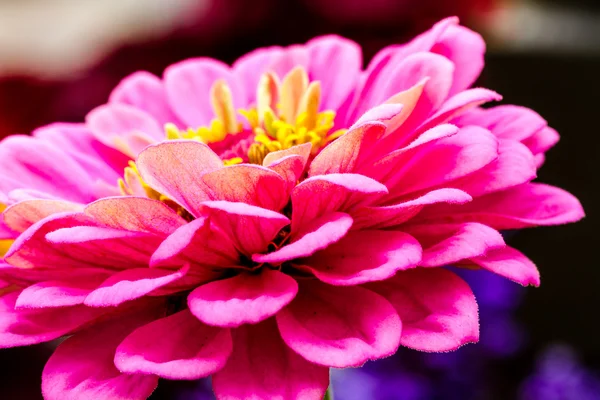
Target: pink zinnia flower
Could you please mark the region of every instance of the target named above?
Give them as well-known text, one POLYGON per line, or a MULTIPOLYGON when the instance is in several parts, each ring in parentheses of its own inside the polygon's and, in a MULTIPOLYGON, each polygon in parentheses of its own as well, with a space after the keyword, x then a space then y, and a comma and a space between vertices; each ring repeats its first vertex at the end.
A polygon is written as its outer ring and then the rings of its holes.
POLYGON ((483 110, 476 107, 500 96, 486 89, 469 89, 483 67, 484 44, 478 35, 449 18, 406 45, 385 48, 363 72, 358 45, 333 35, 288 48, 263 48, 241 58, 231 67, 209 59, 188 60, 167 68, 163 80, 142 71, 127 78, 114 90, 109 102, 89 114, 85 125, 55 125, 38 132, 34 138, 8 138, 0 146, 5 173, 0 179, 4 205, 2 239, 13 240, 0 271, 4 284, 0 305, 0 344, 5 347, 25 345, 72 334, 56 350, 43 371, 42 388, 45 399, 146 399, 161 378, 196 379, 211 375, 218 399, 322 399, 329 383, 329 367, 352 367, 393 354, 400 345, 423 351, 450 351, 479 338, 477 304, 467 284, 443 266, 451 265, 486 269, 525 285, 539 285, 539 271, 523 254, 505 244, 498 230, 568 223, 584 215, 577 198, 557 188, 533 182, 545 151, 557 141, 557 134, 533 111, 508 105, 483 110), (116 169, 126 168, 117 185, 116 169))

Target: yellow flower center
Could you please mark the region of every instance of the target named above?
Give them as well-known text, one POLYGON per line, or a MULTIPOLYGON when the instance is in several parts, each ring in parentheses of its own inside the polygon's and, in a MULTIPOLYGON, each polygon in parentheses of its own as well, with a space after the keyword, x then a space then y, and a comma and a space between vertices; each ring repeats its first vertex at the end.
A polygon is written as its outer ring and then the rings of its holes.
MULTIPOLYGON (((215 117, 208 126, 180 130, 175 124, 169 123, 164 126, 167 140, 182 139, 196 140, 206 144, 222 142, 229 135, 234 135, 244 131, 244 125, 238 118, 238 113, 246 119, 254 136, 254 143, 249 147, 247 158, 250 163, 261 164, 268 153, 311 142, 313 155, 317 153, 320 149, 346 132, 346 128, 330 133, 334 125, 335 111, 319 111, 321 99, 321 87, 318 81, 309 82, 308 73, 301 67, 296 67, 287 74, 281 82, 273 72, 265 73, 259 81, 256 97, 256 104, 248 109, 235 111, 231 90, 224 80, 218 80, 211 86, 210 98, 215 117)), ((165 203, 185 217, 187 212, 167 197, 153 189, 142 180, 134 161, 130 161, 129 166, 125 168, 124 176, 118 183, 122 195, 145 196, 165 203)), ((239 164, 245 161, 240 157, 224 160, 225 165, 239 164)))
MULTIPOLYGON (((14 241, 15 240, 9 239, 4 239, 0 240, 0 258, 4 257, 10 247, 14 241)), ((7 207, 4 203, 0 203, 0 213, 4 212, 4 211, 7 207)))
MULTIPOLYGON (((267 73, 262 76, 257 87, 256 106, 238 111, 248 122, 255 136, 254 142, 249 149, 248 158, 251 163, 261 164, 265 156, 270 152, 285 149, 296 145, 311 142, 314 154, 328 143, 345 133, 345 129, 330 133, 334 125, 335 111, 319 112, 321 97, 321 87, 319 81, 309 82, 308 75, 302 67, 296 67, 285 76, 281 83, 275 73, 267 73)), ((216 80, 211 89, 211 104, 216 117, 208 127, 190 128, 181 131, 173 124, 166 124, 165 129, 167 139, 188 139, 197 140, 207 144, 221 142, 228 135, 235 135, 243 130, 243 125, 238 119, 233 103, 231 91, 224 80, 216 80)), ((242 163, 241 157, 224 161, 226 165, 242 163)))

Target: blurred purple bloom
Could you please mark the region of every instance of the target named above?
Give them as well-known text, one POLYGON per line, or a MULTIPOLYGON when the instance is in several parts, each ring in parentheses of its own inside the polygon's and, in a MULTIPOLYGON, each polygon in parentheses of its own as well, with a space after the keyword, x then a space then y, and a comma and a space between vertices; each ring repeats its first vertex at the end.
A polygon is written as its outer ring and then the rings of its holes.
POLYGON ((555 345, 546 350, 539 358, 535 372, 522 384, 519 397, 520 400, 598 400, 600 396, 600 376, 597 372, 586 370, 572 348, 562 345, 555 345))

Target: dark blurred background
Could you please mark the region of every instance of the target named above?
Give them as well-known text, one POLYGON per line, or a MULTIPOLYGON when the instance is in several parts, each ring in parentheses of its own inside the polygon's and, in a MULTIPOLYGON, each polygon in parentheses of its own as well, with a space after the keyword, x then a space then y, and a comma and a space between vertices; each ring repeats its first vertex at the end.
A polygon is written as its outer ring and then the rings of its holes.
MULTIPOLYGON (((73 0, 0 0, 0 137, 15 133, 28 133, 37 126, 58 120, 80 121, 91 108, 106 101, 110 90, 126 75, 141 68, 160 75, 167 65, 191 56, 210 56, 229 62, 259 46, 304 42, 317 34, 338 33, 361 43, 366 61, 382 46, 405 41, 445 16, 458 15, 462 23, 481 32, 488 42, 487 66, 478 84, 502 93, 505 102, 535 108, 561 135, 561 141, 550 153, 538 176, 542 181, 565 188, 581 199, 588 217, 578 224, 516 232, 507 240, 534 260, 543 274, 540 289, 523 289, 511 283, 481 280, 471 282, 482 301, 482 343, 468 346, 453 355, 425 356, 405 351, 391 360, 369 366, 362 372, 339 371, 335 376, 336 399, 460 400, 499 399, 542 400, 600 400, 600 349, 598 311, 600 304, 600 263, 595 255, 600 248, 600 167, 600 135, 598 131, 600 79, 600 2, 593 0, 535 1, 467 0, 287 0, 104 0, 100 2, 73 0)), ((53 349, 48 345, 0 351, 0 399, 40 399, 40 370, 53 349)), ((180 399, 205 398, 205 383, 163 383, 155 394, 154 399, 180 399)))

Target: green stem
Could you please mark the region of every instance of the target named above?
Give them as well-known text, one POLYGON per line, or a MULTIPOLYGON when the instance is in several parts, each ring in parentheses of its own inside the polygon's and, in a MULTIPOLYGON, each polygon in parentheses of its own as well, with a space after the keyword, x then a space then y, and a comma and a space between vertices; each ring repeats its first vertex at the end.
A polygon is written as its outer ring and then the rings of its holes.
POLYGON ((323 400, 333 400, 333 392, 330 386, 326 392, 323 400))

